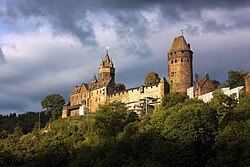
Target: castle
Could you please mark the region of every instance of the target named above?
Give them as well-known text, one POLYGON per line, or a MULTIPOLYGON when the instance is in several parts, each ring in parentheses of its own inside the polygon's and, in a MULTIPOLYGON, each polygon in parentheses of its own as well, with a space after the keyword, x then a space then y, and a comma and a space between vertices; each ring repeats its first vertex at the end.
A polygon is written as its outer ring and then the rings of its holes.
MULTIPOLYGON (((146 103, 146 111, 148 105, 155 107, 160 104, 163 97, 169 90, 169 86, 167 81, 163 76, 158 84, 153 86, 146 86, 142 85, 137 87, 123 90, 119 89, 118 85, 115 81, 115 68, 113 62, 109 56, 108 50, 107 49, 103 60, 101 62, 98 71, 98 78, 94 75, 92 80, 90 84, 83 83, 79 86, 75 86, 73 90, 70 95, 70 99, 68 103, 64 105, 62 113, 62 118, 67 118, 65 117, 72 116, 83 115, 90 112, 95 112, 98 106, 107 103, 115 101, 120 101, 126 104, 128 109, 137 112, 141 112, 142 108, 146 103)), ((182 35, 175 38, 168 54, 168 80, 170 84, 172 92, 181 92, 185 93, 187 89, 192 86, 193 74, 192 61, 193 57, 193 53, 190 48, 190 44, 187 43, 183 35, 182 35)))

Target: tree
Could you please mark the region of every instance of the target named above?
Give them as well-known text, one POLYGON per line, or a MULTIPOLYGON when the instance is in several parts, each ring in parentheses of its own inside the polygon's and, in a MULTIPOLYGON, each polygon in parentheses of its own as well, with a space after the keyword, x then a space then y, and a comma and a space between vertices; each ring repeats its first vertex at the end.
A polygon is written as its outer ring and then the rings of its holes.
POLYGON ((245 78, 248 73, 243 71, 236 71, 230 70, 232 71, 228 71, 228 78, 227 83, 230 88, 234 88, 238 86, 244 86, 245 84, 245 78))
POLYGON ((195 78, 195 84, 199 82, 198 81, 200 80, 200 75, 197 73, 194 74, 195 78))
POLYGON ((163 99, 162 98, 162 102, 161 106, 166 109, 170 107, 172 107, 179 103, 182 103, 187 99, 189 98, 185 95, 180 93, 171 93, 166 95, 165 95, 163 99))
POLYGON ((62 108, 65 103, 65 100, 61 95, 57 94, 52 94, 47 96, 41 101, 41 105, 44 110, 45 108, 45 110, 47 114, 51 114, 52 118, 50 119, 54 120, 59 118, 60 117, 61 117, 62 108))
POLYGON ((97 111, 97 115, 95 117, 95 121, 94 126, 96 131, 98 135, 105 138, 105 137, 110 139, 111 138, 115 138, 119 132, 122 132, 124 127, 131 122, 133 122, 137 120, 138 118, 133 114, 135 113, 128 113, 124 103, 115 101, 106 105, 100 106, 97 111))
POLYGON ((227 113, 231 111, 236 105, 237 104, 237 100, 235 98, 235 94, 229 95, 231 96, 226 95, 221 91, 223 90, 217 89, 212 93, 213 95, 213 97, 209 103, 208 103, 210 107, 211 107, 217 111, 220 123, 221 123, 227 113))
POLYGON ((126 89, 125 85, 121 83, 116 83, 115 86, 117 92, 120 91, 122 91, 126 89))
POLYGON ((205 166, 207 161, 212 155, 212 149, 215 142, 215 138, 217 131, 218 124, 217 115, 216 111, 211 108, 207 105, 202 103, 192 103, 184 106, 176 112, 167 117, 165 123, 165 127, 162 133, 166 139, 174 145, 176 145, 177 152, 175 152, 175 166, 200 166, 198 167, 205 166))
POLYGON ((151 86, 159 84, 160 80, 160 79, 157 73, 153 72, 149 72, 148 74, 147 72, 146 78, 144 80, 144 84, 147 86, 151 86))
POLYGON ((208 166, 222 166, 227 167, 244 166, 248 166, 250 163, 250 154, 249 156, 250 148, 250 135, 249 131, 250 127, 250 120, 245 120, 247 121, 238 121, 240 122, 235 121, 231 122, 225 127, 223 131, 218 134, 216 138, 216 142, 215 146, 217 154, 214 158, 212 158, 208 164, 208 166))

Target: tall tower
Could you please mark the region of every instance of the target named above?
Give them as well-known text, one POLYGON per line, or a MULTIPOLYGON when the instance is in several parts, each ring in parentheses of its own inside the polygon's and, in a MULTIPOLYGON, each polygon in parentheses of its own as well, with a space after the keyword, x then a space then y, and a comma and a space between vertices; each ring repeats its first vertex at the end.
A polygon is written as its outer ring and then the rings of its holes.
POLYGON ((112 60, 110 60, 108 53, 108 47, 106 50, 106 54, 100 65, 98 72, 98 77, 100 82, 102 81, 109 80, 111 77, 111 82, 115 83, 115 70, 112 60))
POLYGON ((192 65, 193 53, 190 49, 190 44, 187 44, 187 43, 183 35, 176 37, 173 42, 172 46, 169 52, 168 53, 168 80, 171 86, 171 92, 186 92, 188 88, 192 86, 193 80, 193 70, 192 65))

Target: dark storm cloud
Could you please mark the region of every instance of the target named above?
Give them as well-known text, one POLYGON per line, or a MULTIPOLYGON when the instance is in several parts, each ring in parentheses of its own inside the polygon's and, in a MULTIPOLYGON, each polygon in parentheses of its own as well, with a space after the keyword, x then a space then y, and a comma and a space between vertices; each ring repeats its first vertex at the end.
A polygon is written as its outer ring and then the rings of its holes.
MULTIPOLYGON (((119 43, 117 47, 117 52, 124 51, 116 54, 119 60, 120 53, 124 57, 129 56, 130 60, 121 63, 142 62, 150 59, 152 60, 120 70, 118 65, 117 74, 117 82, 124 82, 129 86, 137 86, 143 84, 143 80, 147 72, 152 71, 158 72, 160 76, 167 71, 166 55, 162 54, 160 60, 154 60, 153 51, 147 42, 148 36, 154 36, 157 31, 152 31, 150 22, 142 12, 143 11, 160 14, 156 16, 159 22, 159 30, 163 27, 178 29, 183 28, 187 34, 198 37, 202 33, 222 33, 226 31, 235 30, 249 29, 250 23, 249 15, 250 13, 250 0, 208 0, 117 0, 94 0, 90 1, 74 0, 1 0, 0 7, 0 26, 5 27, 7 33, 15 33, 19 34, 37 30, 44 26, 48 26, 50 31, 52 31, 54 36, 59 36, 67 34, 78 38, 83 46, 91 47, 89 52, 79 53, 72 53, 61 48, 45 48, 46 52, 43 51, 43 55, 38 54, 43 50, 37 50, 38 59, 19 60, 18 64, 8 64, 5 59, 0 46, 0 63, 5 62, 7 68, 2 68, 5 74, 0 76, 0 111, 26 111, 34 102, 39 106, 39 101, 49 93, 60 93, 67 97, 75 83, 85 81, 90 76, 78 75, 80 70, 82 74, 88 71, 94 72, 98 67, 101 57, 95 55, 100 53, 98 48, 100 48, 95 28, 95 22, 101 22, 101 28, 108 30, 113 30, 117 36, 114 44, 119 43), (217 17, 209 16, 210 10, 218 12, 222 11, 222 16, 232 21, 231 25, 217 17), (81 66, 87 65, 92 67, 89 69, 81 66), (98 61, 95 65, 94 61, 98 61)), ((224 66, 231 64, 234 69, 240 68, 242 63, 239 57, 228 58, 227 55, 233 56, 230 48, 224 55, 220 54, 218 59, 218 52, 223 54, 223 48, 219 50, 210 52, 201 52, 202 58, 194 49, 194 58, 197 59, 195 66, 197 71, 202 75, 204 72, 213 73, 214 79, 225 78, 226 72, 224 66), (215 60, 222 62, 223 66, 216 66, 215 60), (233 61, 239 64, 232 64, 233 61)), ((239 47, 236 54, 241 55, 246 60, 249 51, 244 51, 239 47)), ((161 34, 167 37, 173 39, 176 34, 161 34)), ((249 65, 245 65, 242 70, 248 70, 249 65)), ((169 42, 164 46, 169 49, 171 43, 169 42)), ((204 45, 210 47, 208 42, 204 45)), ((199 43, 195 47, 203 45, 199 43)), ((158 42, 158 38, 154 42, 158 42)), ((116 62, 115 66, 120 62, 116 62)), ((162 40, 160 42, 167 42, 162 40)))
MULTIPOLYGON (((131 35, 138 36, 144 36, 147 30, 146 22, 140 21, 143 17, 137 12, 141 10, 150 10, 158 7, 163 17, 174 23, 182 21, 186 19, 202 19, 201 14, 202 10, 215 8, 222 9, 227 9, 233 11, 239 8, 249 6, 250 1, 244 0, 237 1, 233 0, 224 0, 220 1, 216 0, 188 0, 184 1, 178 0, 137 0, 139 1, 131 0, 102 0, 86 1, 76 0, 72 1, 64 0, 27 0, 17 1, 11 0, 13 1, 4 1, 5 10, 2 10, 0 14, 5 15, 9 18, 15 18, 24 17, 28 18, 33 16, 38 17, 45 17, 55 29, 55 33, 63 32, 64 33, 70 33, 78 37, 83 42, 93 44, 95 41, 95 35, 91 21, 87 17, 86 12, 104 12, 109 14, 116 18, 119 25, 116 30, 122 36, 124 31, 130 31, 131 35), (186 13, 186 18, 181 16, 186 13)), ((204 30, 209 31, 213 31, 217 29, 225 29, 225 25, 219 25, 215 21, 211 20, 204 23, 204 30)), ((239 18, 231 18, 236 20, 235 26, 249 26, 249 19, 239 18)))
MULTIPOLYGON (((88 9, 88 4, 85 2, 69 1, 65 0, 61 1, 47 1, 49 0, 42 1, 24 0, 22 1, 6 1, 5 4, 6 9, 5 10, 6 17, 11 19, 16 18, 25 17, 23 18, 37 17, 41 17, 46 19, 54 28, 55 35, 60 32, 63 33, 68 33, 76 36, 84 43, 89 44, 93 44, 95 41, 95 35, 92 27, 91 22, 86 19, 86 13, 88 9)), ((39 26, 39 24, 36 25, 39 26)))

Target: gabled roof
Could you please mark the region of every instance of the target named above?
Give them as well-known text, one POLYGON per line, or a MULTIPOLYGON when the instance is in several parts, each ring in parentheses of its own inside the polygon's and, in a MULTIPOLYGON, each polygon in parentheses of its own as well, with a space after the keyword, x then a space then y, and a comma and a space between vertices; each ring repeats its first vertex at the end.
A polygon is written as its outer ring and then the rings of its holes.
POLYGON ((72 94, 79 93, 81 88, 80 86, 75 86, 71 93, 72 94))
POLYGON ((183 35, 182 35, 180 36, 179 36, 175 38, 171 47, 170 52, 184 50, 190 50, 190 49, 183 35))
POLYGON ((202 79, 198 80, 194 87, 194 89, 197 89, 202 87, 206 82, 211 81, 215 89, 217 88, 221 88, 219 89, 224 88, 227 87, 223 84, 221 84, 218 82, 219 83, 215 82, 209 78, 209 74, 205 73, 204 77, 202 79))
POLYGON ((76 94, 81 92, 81 90, 85 88, 87 91, 88 89, 88 84, 82 83, 82 85, 80 86, 75 86, 71 93, 72 94, 76 94))
POLYGON ((110 83, 112 79, 111 77, 110 79, 102 81, 96 82, 97 83, 92 83, 88 84, 88 90, 92 90, 97 89, 108 86, 110 83))

